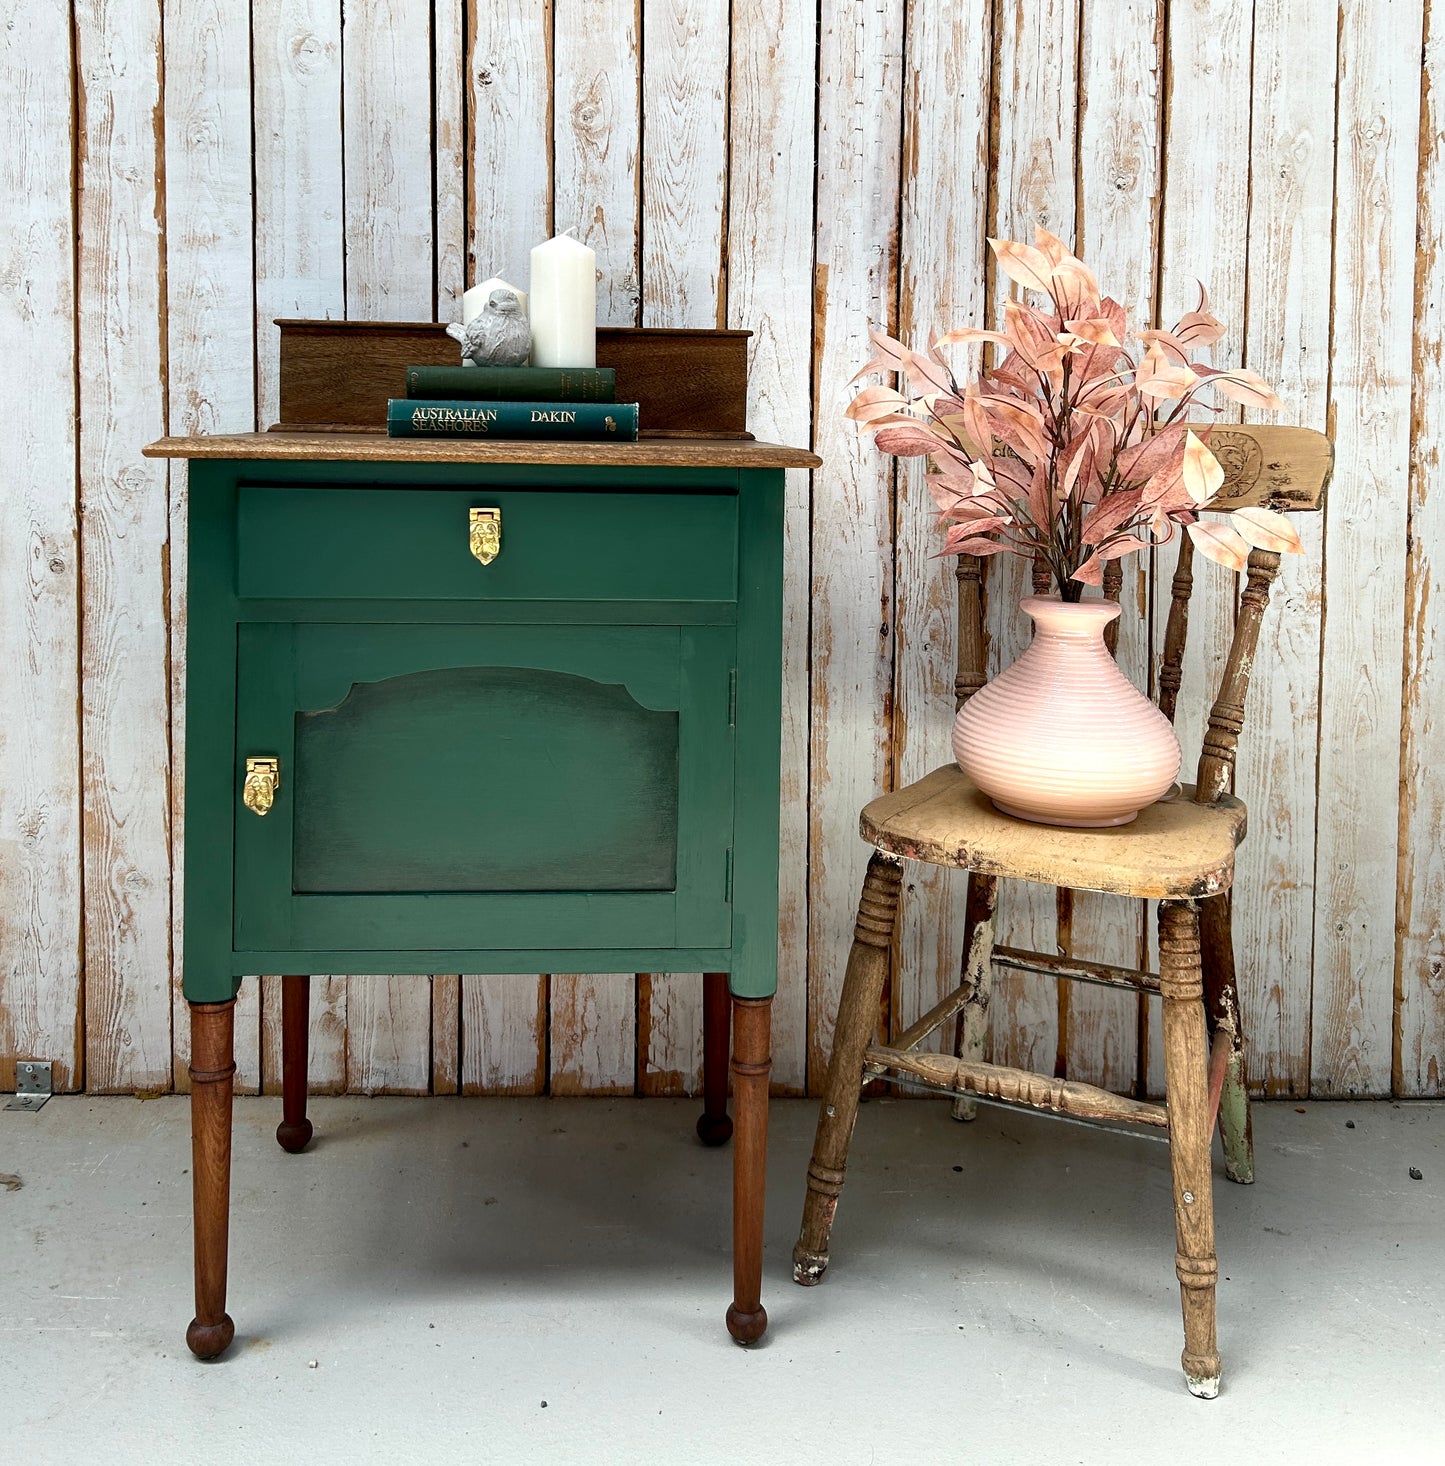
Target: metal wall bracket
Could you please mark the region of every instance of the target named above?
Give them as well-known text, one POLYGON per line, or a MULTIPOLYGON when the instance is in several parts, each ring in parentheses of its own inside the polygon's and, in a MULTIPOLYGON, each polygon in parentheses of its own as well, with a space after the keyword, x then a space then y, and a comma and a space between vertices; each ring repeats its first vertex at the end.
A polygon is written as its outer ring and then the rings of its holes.
POLYGON ((38 1111, 52 1095, 52 1065, 50 1061, 22 1061, 17 1064, 17 1092, 3 1105, 5 1111, 38 1111))

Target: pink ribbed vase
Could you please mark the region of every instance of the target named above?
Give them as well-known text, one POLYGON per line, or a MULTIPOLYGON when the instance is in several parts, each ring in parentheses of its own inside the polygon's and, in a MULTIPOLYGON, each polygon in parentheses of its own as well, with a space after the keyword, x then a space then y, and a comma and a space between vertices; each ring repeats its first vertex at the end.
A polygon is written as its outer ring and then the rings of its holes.
POLYGON ((968 700, 955 718, 951 743, 957 762, 1001 811, 1032 822, 1073 827, 1104 827, 1124 824, 1170 789, 1180 769, 1181 747, 1168 720, 1119 670, 1102 640, 1105 627, 1121 612, 1117 603, 1097 599, 1068 604, 1055 596, 1029 596, 1020 605, 1035 622, 1035 637, 1020 657, 968 700))

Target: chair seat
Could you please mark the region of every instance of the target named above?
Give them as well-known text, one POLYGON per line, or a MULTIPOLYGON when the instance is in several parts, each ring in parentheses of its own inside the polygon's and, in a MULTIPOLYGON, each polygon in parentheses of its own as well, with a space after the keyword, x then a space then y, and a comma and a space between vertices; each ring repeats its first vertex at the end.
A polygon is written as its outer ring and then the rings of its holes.
POLYGON ((1044 884, 1154 899, 1204 897, 1220 893, 1232 885, 1235 849, 1246 832, 1246 805, 1228 794, 1211 804, 1194 803, 1194 785, 1185 785, 1143 811, 1128 825, 1099 829, 1062 828, 1028 822, 999 812, 978 786, 953 763, 906 787, 872 801, 859 816, 862 836, 877 849, 907 859, 1044 884))

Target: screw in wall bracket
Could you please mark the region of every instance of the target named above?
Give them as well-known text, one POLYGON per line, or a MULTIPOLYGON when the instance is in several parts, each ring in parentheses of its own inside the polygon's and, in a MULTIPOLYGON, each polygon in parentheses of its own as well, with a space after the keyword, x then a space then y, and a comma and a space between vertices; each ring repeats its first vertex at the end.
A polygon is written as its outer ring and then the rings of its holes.
POLYGON ((48 1061, 19 1061, 17 1065, 16 1092, 3 1106, 4 1110, 35 1112, 42 1108, 52 1094, 52 1064, 48 1061))

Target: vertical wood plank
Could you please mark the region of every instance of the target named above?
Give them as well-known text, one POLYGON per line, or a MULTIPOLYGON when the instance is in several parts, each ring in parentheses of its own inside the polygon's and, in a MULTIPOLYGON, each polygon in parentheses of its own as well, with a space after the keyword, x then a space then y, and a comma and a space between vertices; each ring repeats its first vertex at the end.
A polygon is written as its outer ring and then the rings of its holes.
POLYGON ((469 30, 465 0, 432 0, 434 159, 433 237, 435 264, 434 318, 439 321, 460 320, 460 298, 466 286, 469 223, 468 188, 470 177, 467 137, 468 74, 467 70, 469 30))
MULTIPOLYGON (((997 150, 993 236, 1030 242, 1040 224, 1071 243, 1076 230, 1074 164, 1079 33, 1077 0, 1041 0, 1038 4, 1017 8, 997 36, 997 150)), ((1048 1073, 1055 1069, 1059 1046, 1057 982, 1034 974, 997 973, 992 1008, 992 1055, 1002 1062, 1048 1073)), ((1017 603, 1031 588, 1031 568, 1016 556, 998 555, 988 562, 986 627, 990 638, 990 676, 1012 663, 1026 646, 1031 629, 1017 603)), ((1008 881, 1000 890, 998 941, 1048 952, 1056 948, 1055 894, 1049 888, 1008 881)), ((1001 321, 1008 282, 998 273, 994 304, 996 319, 1001 321)))
MULTIPOLYGON (((1153 324, 1162 164, 1161 160, 1164 0, 1124 0, 1117 6, 1088 11, 1082 36, 1078 133, 1078 248, 1106 291, 1124 306, 1131 332, 1153 324)), ((1135 995, 1081 984, 1062 985, 1066 1070, 1069 1078, 1128 1093, 1138 1078, 1139 999, 1135 995)), ((1073 897, 1071 938, 1077 954, 1128 967, 1141 961, 1143 902, 1079 891, 1073 897)), ((1124 562, 1117 660, 1120 668, 1141 690, 1148 687, 1147 560, 1135 555, 1124 562)))
MULTIPOLYGON (((554 228, 574 230, 597 253, 599 324, 619 326, 640 325, 640 263, 641 31, 640 0, 554 0, 554 228)), ((603 1093, 632 1092, 635 1071, 636 979, 624 983, 613 976, 580 975, 551 978, 551 1070, 554 1088, 559 1074, 566 1093, 584 1092, 595 1080, 603 1093), (621 1065, 614 1050, 616 1034, 628 1034, 627 1061, 621 1065)))
POLYGON ((1435 587, 1445 536, 1445 488, 1441 479, 1445 439, 1445 402, 1440 395, 1445 339, 1445 134, 1445 6, 1433 3, 1427 11, 1417 237, 1420 242, 1416 273, 1413 432, 1406 618, 1405 720, 1401 787, 1405 797, 1402 811, 1393 1093, 1411 1096, 1445 1095, 1445 850, 1439 835, 1445 824, 1445 682, 1445 601, 1435 587))
MULTIPOLYGON (((216 0, 166 0, 163 31, 165 87, 167 356, 171 432, 189 434, 254 430, 256 413, 253 223, 251 189, 251 76, 249 16, 216 0)), ((188 1090, 190 1024, 182 991, 183 937, 186 560, 186 464, 170 463, 169 651, 171 749, 173 1086, 188 1090)), ((243 980, 234 1013, 236 1093, 256 1093, 260 1086, 260 980, 243 980)))
POLYGON ((256 353, 259 403, 258 424, 263 428, 277 421, 279 332, 273 323, 277 317, 330 318, 345 315, 341 99, 341 16, 339 0, 252 0, 254 131, 256 353))
POLYGON ((463 978, 461 1089, 463 1094, 538 1095, 545 1092, 547 1080, 548 1010, 547 981, 531 974, 463 978))
POLYGON ((165 307, 161 228, 163 213, 161 14, 155 0, 79 0, 74 10, 80 88, 78 337, 81 492, 81 562, 87 1086, 95 1092, 169 1088, 171 1081, 169 739, 165 559, 169 535, 165 465, 141 458, 140 447, 165 428, 165 307))
MULTIPOLYGON (((1167 327, 1196 305, 1200 279, 1208 286, 1213 311, 1229 330, 1208 354, 1214 366, 1239 366, 1243 358, 1249 216, 1249 166, 1253 14, 1253 0, 1190 0, 1168 8, 1164 194, 1162 202, 1159 323, 1167 327)), ((1233 621, 1235 577, 1213 562, 1196 556, 1188 639, 1176 724, 1183 751, 1183 777, 1193 778, 1208 709, 1217 687, 1233 621)), ((1177 552, 1177 540, 1154 555, 1152 589, 1153 662, 1158 668, 1177 552)), ((1147 1049, 1142 1057, 1146 1091, 1163 1093, 1164 1069, 1160 1000, 1152 997, 1147 1003, 1147 1049)), ((1157 924, 1152 906, 1145 930, 1152 952, 1157 924)), ((1226 404, 1218 421, 1238 421, 1239 412, 1226 404)))
POLYGON ((641 59, 639 0, 554 0, 554 205, 552 225, 557 230, 571 229, 597 253, 599 324, 616 326, 637 326, 640 313, 639 180, 641 59))
MULTIPOLYGON (((1324 560, 1322 515, 1294 516, 1305 553, 1284 556, 1262 631, 1239 756, 1237 791, 1249 807, 1249 835, 1239 853, 1233 902, 1233 922, 1250 1086, 1265 1095, 1303 1095, 1308 1093, 1314 904, 1315 759, 1301 754, 1317 747, 1324 560)), ((1318 285, 1330 272, 1333 199, 1336 47, 1334 29, 1318 24, 1318 7, 1305 0, 1255 0, 1246 359, 1279 390, 1286 409, 1265 419, 1324 429, 1330 364, 1330 295, 1318 285)))
MULTIPOLYGON (((909 9, 904 107, 900 300, 896 334, 921 350, 936 332, 984 321, 993 7, 989 0, 916 0, 909 9)), ((921 459, 899 463, 896 541, 897 632, 893 731, 897 784, 907 784, 950 760, 957 653, 956 558, 939 558, 940 537, 921 459)), ((909 866, 900 914, 899 959, 893 994, 895 1028, 905 1027, 959 983, 966 877, 933 866, 909 866)), ((960 382, 977 369, 978 352, 953 349, 950 360, 960 382)), ((933 1036, 934 1047, 949 1042, 948 1024, 933 1036)))
POLYGON ((0 1033, 0 1089, 14 1089, 16 1059, 50 1060, 55 1088, 72 1091, 84 1082, 82 1003, 78 564, 77 528, 74 222, 72 155, 72 38, 68 10, 4 0, 0 7, 0 88, 9 101, 0 122, 0 205, 7 223, 0 240, 0 389, 14 414, 5 493, 0 498, 0 639, 7 660, 5 729, 0 741, 0 1033))
MULTIPOLYGON (((344 186, 346 313, 351 318, 417 320, 430 316, 434 304, 433 281, 430 7, 428 0, 343 0, 344 186)), ((347 979, 347 1091, 425 1093, 430 1083, 431 982, 413 976, 375 975, 347 979)))
POLYGON ((437 975, 431 981, 431 1092, 440 1096, 459 1093, 461 1049, 460 1018, 461 983, 459 975, 437 975))
MULTIPOLYGON (((470 36, 466 71, 469 108, 468 285, 498 274, 525 289, 529 281, 530 249, 551 233, 553 131, 552 0, 509 0, 506 4, 476 3, 466 5, 470 36)), ((462 977, 461 1010, 464 1093, 540 1094, 546 1085, 545 1026, 546 980, 539 975, 530 979, 530 993, 521 990, 526 980, 518 976, 468 975, 462 977), (539 1003, 543 1012, 541 1038, 532 1030, 539 1003)))
POLYGON ((431 978, 413 975, 347 977, 346 1040, 346 1092, 352 1094, 428 1094, 431 1082, 430 1001, 431 978))
POLYGON ((588 974, 584 975, 552 975, 550 982, 550 1093, 554 1095, 630 1095, 635 1091, 636 1027, 634 1007, 635 974, 588 974))
POLYGON ((1400 570, 1407 530, 1411 367, 1419 116, 1421 0, 1352 0, 1341 7, 1335 191, 1336 238, 1330 423, 1336 446, 1336 472, 1326 510, 1326 559, 1330 582, 1339 589, 1333 615, 1327 606, 1322 643, 1326 676, 1320 698, 1319 817, 1317 831, 1314 1006, 1312 1018, 1311 1087, 1315 1094, 1381 1094, 1390 1092, 1393 1037, 1394 908, 1385 895, 1396 887, 1405 597, 1400 570))
MULTIPOLYGON (((643 37, 646 67, 643 79, 642 136, 642 325, 649 327, 713 327, 726 318, 723 292, 724 228, 727 188, 727 89, 729 58, 729 0, 643 0, 643 37)), ((702 978, 700 973, 653 973, 639 976, 637 1004, 639 1019, 638 1083, 642 1093, 696 1093, 701 1083, 702 978)))
POLYGON ((725 319, 722 280, 727 177, 727 109, 729 54, 729 0, 642 0, 646 67, 643 78, 642 143, 642 325, 652 327, 713 327, 725 319))
POLYGON ((473 1, 466 6, 470 32, 467 77, 471 144, 466 214, 468 227, 468 285, 498 275, 526 290, 531 248, 550 235, 552 192, 552 0, 504 0, 504 4, 473 1))
MULTIPOLYGON (((728 327, 749 330, 748 424, 757 437, 787 443, 811 442, 811 383, 813 208, 815 144, 816 24, 813 9, 778 0, 735 0, 729 118, 728 327)), ((808 765, 811 475, 795 469, 785 475, 779 990, 773 1006, 773 1086, 785 1093, 800 1093, 806 1085, 809 779, 808 765)))
POLYGON ((814 449, 828 466, 814 478, 812 572, 809 902, 809 1088, 818 1089, 826 1072, 840 988, 868 850, 857 836, 857 811, 889 782, 894 597, 892 569, 892 463, 843 418, 847 383, 871 352, 866 330, 892 321, 896 310, 898 204, 900 188, 902 2, 894 0, 844 0, 822 10, 819 49, 814 348, 815 390, 814 449))

